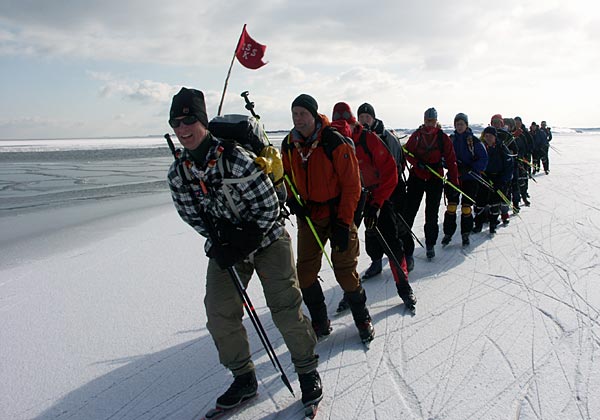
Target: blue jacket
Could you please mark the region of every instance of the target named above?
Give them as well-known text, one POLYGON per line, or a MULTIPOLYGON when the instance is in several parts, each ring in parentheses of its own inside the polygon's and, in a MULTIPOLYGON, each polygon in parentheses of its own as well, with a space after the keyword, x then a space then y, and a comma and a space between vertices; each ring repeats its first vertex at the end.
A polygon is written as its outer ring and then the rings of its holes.
POLYGON ((456 156, 460 180, 471 180, 475 179, 469 173, 472 169, 475 173, 479 174, 485 170, 488 163, 488 155, 485 147, 481 142, 472 132, 469 127, 464 133, 459 134, 455 131, 450 137, 452 141, 456 156))
POLYGON ((488 163, 484 174, 496 184, 496 187, 501 187, 504 185, 497 185, 500 183, 505 185, 512 179, 514 166, 512 157, 510 156, 510 152, 505 145, 498 141, 493 147, 486 146, 488 157, 488 163))
POLYGON ((538 129, 536 129, 534 133, 533 130, 531 133, 533 137, 534 141, 534 148, 535 150, 539 150, 543 148, 548 148, 549 146, 548 138, 546 134, 542 130, 538 129))

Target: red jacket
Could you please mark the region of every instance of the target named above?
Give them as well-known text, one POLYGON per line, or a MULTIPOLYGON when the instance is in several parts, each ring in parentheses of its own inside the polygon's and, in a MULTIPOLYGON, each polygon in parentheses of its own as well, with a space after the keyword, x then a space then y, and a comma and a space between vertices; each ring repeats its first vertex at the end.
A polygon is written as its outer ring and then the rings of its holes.
POLYGON ((419 178, 425 180, 437 177, 426 168, 422 168, 418 167, 419 163, 428 165, 442 177, 444 174, 442 163, 442 156, 444 159, 448 174, 448 180, 455 185, 459 185, 458 180, 458 171, 455 153, 451 139, 438 127, 428 127, 422 126, 411 135, 404 147, 408 152, 406 158, 412 165, 410 172, 419 178), (440 149, 440 138, 441 142, 442 151, 440 149))
POLYGON ((380 208, 382 207, 384 201, 390 197, 397 185, 398 181, 398 173, 395 160, 381 139, 373 132, 364 130, 363 126, 357 123, 352 134, 355 145, 356 153, 364 185, 371 193, 369 204, 374 204, 380 208))
MULTIPOLYGON (((317 147, 311 152, 305 165, 296 146, 296 143, 306 156, 311 149, 306 144, 304 139, 295 135, 293 129, 282 142, 282 160, 285 174, 292 180, 297 191, 310 209, 310 217, 314 220, 320 220, 330 217, 330 201, 334 200, 338 203, 334 206, 337 214, 337 219, 348 225, 353 223, 354 215, 361 193, 361 185, 358 161, 351 145, 343 142, 335 148, 330 159, 321 144, 323 129, 331 124, 326 116, 320 114, 322 125, 316 137, 317 147)), ((291 198, 291 192, 288 185, 288 193, 291 198)))

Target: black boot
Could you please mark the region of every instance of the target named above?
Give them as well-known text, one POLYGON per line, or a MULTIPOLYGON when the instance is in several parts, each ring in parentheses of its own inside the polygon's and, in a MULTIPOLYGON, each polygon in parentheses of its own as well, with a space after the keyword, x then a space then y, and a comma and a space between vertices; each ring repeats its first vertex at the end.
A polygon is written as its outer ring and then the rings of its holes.
POLYGON ((217 399, 216 406, 217 408, 226 409, 230 409, 253 397, 257 394, 257 382, 255 372, 251 370, 251 372, 234 377, 234 381, 226 392, 217 399))
POLYGON ((411 255, 405 255, 406 262, 407 266, 407 271, 410 272, 414 269, 414 257, 411 255))
POLYGON ((441 243, 443 247, 447 246, 451 241, 452 237, 451 235, 447 235, 447 234, 442 238, 441 243))
POLYGON ((412 311, 414 311, 416 306, 417 300, 409 283, 405 282, 406 283, 396 284, 398 294, 407 308, 412 311))
POLYGON ((498 218, 498 214, 496 213, 492 213, 491 211, 489 218, 489 233, 491 234, 495 234, 496 232, 496 228, 499 224, 498 218))
POLYGON ((308 309, 311 316, 312 324, 314 331, 318 338, 321 338, 330 334, 332 330, 330 324, 330 320, 328 319, 327 310, 325 303, 325 299, 321 287, 320 283, 317 279, 310 287, 301 289, 304 302, 308 309))
POLYGON ((350 307, 345 297, 342 297, 342 298, 340 301, 336 310, 336 313, 340 313, 345 311, 349 309, 350 307))
POLYGON ((298 375, 300 386, 302 394, 302 403, 305 405, 317 403, 322 400, 322 385, 321 380, 319 374, 316 369, 310 372, 298 375))
POLYGON ((344 295, 347 302, 349 303, 351 311, 361 339, 364 343, 370 341, 374 338, 374 330, 369 312, 366 306, 366 295, 364 289, 359 285, 359 289, 353 292, 346 292, 344 295))
POLYGON ((435 256, 435 250, 433 245, 427 245, 426 248, 426 257, 430 260, 434 258, 435 256))
POLYGON ((465 247, 469 246, 470 245, 470 241, 469 234, 467 233, 463 233, 462 236, 462 246, 465 247))
POLYGON ((444 247, 449 244, 454 233, 455 233, 457 226, 457 217, 456 213, 449 213, 447 210, 444 215, 443 228, 444 236, 441 242, 444 247))
POLYGON ((368 268, 365 272, 362 277, 364 279, 368 279, 382 272, 382 261, 383 260, 379 259, 377 260, 373 260, 368 268))

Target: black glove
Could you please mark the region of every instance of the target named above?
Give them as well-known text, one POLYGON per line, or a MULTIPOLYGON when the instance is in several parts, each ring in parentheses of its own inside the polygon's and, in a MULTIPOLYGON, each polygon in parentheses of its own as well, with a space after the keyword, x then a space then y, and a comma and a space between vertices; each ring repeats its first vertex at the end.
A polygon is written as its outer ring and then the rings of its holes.
POLYGON ((374 229, 377 225, 378 218, 380 209, 377 205, 371 204, 365 208, 364 215, 365 229, 374 229))
POLYGON ((230 267, 241 261, 258 248, 261 243, 264 236, 263 232, 256 224, 247 222, 236 225, 225 219, 220 219, 215 225, 219 237, 213 239, 213 243, 207 254, 210 258, 214 258, 222 269, 230 267))
POLYGON ((225 269, 233 266, 238 262, 242 260, 245 256, 240 254, 239 250, 234 248, 231 243, 224 244, 222 245, 217 243, 212 245, 207 255, 211 258, 215 259, 220 268, 225 269))
POLYGON ((349 226, 341 222, 337 222, 332 228, 331 239, 331 243, 332 249, 338 252, 343 252, 348 249, 349 239, 349 235, 350 231, 349 226))
POLYGON ((296 198, 295 197, 291 197, 286 200, 286 204, 289 209, 290 213, 295 215, 299 218, 303 219, 307 216, 309 216, 309 211, 306 206, 300 204, 296 198))
POLYGON ((426 164, 420 161, 418 161, 416 166, 421 169, 427 169, 427 168, 426 164))

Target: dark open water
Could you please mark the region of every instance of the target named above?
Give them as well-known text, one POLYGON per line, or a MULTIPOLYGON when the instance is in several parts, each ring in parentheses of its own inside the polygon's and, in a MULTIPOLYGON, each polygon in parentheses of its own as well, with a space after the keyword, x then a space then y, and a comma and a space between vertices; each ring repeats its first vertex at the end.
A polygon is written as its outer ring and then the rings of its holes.
POLYGON ((135 194, 168 193, 166 174, 173 159, 168 147, 154 147, 150 148, 79 150, 71 150, 23 152, 0 152, 0 216, 20 213, 25 211, 72 204, 92 200, 102 200, 135 194))

